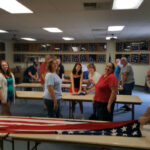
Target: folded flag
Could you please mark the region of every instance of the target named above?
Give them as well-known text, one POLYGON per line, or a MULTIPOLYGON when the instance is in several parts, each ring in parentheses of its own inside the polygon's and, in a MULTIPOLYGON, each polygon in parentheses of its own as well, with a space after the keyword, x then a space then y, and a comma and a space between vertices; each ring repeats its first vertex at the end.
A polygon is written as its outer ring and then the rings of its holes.
POLYGON ((46 118, 40 118, 20 117, 0 117, 0 133, 21 133, 48 134, 76 134, 95 135, 102 135, 119 136, 138 137, 142 136, 140 129, 140 125, 137 120, 126 121, 116 122, 102 122, 84 121, 66 120, 62 119, 46 118))

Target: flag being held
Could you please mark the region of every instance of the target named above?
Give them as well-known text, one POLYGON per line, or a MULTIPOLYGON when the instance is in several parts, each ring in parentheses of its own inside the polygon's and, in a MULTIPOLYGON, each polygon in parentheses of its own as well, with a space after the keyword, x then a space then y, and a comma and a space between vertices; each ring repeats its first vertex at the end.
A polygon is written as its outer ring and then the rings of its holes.
POLYGON ((140 129, 140 125, 137 120, 126 121, 116 122, 102 122, 86 121, 82 121, 66 120, 62 119, 42 118, 38 118, 18 117, 0 117, 0 133, 25 133, 44 134, 72 134, 97 135, 101 135, 118 136, 137 137, 141 137, 142 135, 140 129))

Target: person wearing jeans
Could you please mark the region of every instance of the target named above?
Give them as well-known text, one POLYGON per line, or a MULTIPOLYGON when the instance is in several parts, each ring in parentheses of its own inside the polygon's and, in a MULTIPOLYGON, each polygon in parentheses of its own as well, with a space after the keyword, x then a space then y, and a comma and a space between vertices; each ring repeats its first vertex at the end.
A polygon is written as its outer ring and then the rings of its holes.
POLYGON ((49 118, 50 117, 55 117, 59 118, 60 116, 60 103, 62 95, 61 87, 61 83, 62 83, 60 78, 57 74, 58 69, 58 65, 56 60, 50 60, 48 63, 45 79, 45 84, 43 97, 45 104, 47 108, 49 118))

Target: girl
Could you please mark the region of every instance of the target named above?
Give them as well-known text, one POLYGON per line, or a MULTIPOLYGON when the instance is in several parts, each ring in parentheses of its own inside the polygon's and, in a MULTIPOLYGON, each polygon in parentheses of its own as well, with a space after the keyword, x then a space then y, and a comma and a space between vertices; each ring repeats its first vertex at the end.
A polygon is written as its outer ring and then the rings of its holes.
POLYGON ((15 85, 15 81, 13 73, 10 71, 8 63, 6 61, 2 60, 0 64, 0 97, 2 105, 1 106, 1 113, 2 115, 6 115, 6 116, 10 115, 10 109, 11 105, 15 98, 15 91, 16 93, 15 85))
MULTIPOLYGON (((82 67, 80 63, 78 63, 80 62, 76 63, 72 71, 71 76, 71 86, 70 91, 72 94, 76 94, 81 92, 82 88, 83 76, 82 67)), ((74 118, 75 108, 75 101, 73 101, 72 104, 72 118, 74 118)), ((83 113, 83 106, 82 102, 79 102, 80 108, 82 119, 84 118, 83 113)))

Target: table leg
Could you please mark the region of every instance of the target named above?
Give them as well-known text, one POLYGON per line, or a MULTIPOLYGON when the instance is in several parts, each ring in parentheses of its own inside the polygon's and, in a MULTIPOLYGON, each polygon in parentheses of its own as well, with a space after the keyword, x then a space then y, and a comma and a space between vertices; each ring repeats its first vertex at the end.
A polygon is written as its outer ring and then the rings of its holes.
POLYGON ((132 120, 134 120, 134 104, 132 104, 132 120))

